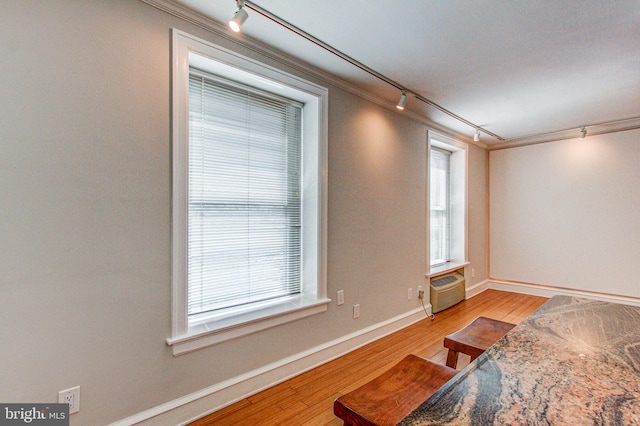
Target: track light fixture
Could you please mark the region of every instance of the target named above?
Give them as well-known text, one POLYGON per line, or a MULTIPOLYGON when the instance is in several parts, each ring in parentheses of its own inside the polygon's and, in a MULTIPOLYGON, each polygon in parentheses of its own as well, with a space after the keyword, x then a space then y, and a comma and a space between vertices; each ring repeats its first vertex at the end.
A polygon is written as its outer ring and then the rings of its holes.
POLYGON ((480 140, 480 130, 476 129, 475 133, 474 134, 473 139, 476 143, 477 142, 480 140))
POLYGON ((229 22, 229 27, 235 32, 239 32, 242 25, 248 18, 248 14, 244 8, 244 0, 237 0, 237 5, 238 9, 235 13, 233 17, 229 22))
POLYGON ((582 127, 581 131, 580 132, 580 139, 584 139, 586 136, 587 132, 586 127, 582 127))
POLYGON ((397 106, 396 104, 397 109, 402 110, 404 110, 407 99, 406 92, 405 90, 402 90, 400 99, 399 100, 397 106))

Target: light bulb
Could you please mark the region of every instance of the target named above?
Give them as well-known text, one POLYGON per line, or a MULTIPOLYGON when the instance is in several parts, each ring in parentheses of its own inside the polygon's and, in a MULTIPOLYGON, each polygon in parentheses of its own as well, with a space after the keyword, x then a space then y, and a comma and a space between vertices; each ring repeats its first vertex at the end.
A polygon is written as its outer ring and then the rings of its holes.
POLYGON ((242 25, 248 18, 248 13, 242 8, 241 8, 237 11, 236 11, 233 17, 229 22, 229 27, 235 32, 239 32, 242 25))

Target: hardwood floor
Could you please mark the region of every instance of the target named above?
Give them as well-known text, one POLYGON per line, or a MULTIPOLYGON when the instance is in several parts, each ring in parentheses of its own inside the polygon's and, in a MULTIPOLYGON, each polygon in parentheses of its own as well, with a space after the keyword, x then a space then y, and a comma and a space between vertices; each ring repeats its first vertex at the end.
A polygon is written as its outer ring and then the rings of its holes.
MULTIPOLYGON (((336 359, 255 395, 251 396, 211 414, 191 424, 192 426, 227 425, 342 425, 342 421, 333 415, 333 401, 338 397, 368 382, 384 372, 409 354, 415 354, 445 365, 447 352, 443 345, 444 336, 462 328, 479 316, 483 316, 516 324, 520 322, 547 300, 546 298, 492 290, 488 290, 478 295, 436 315, 435 320, 425 319, 336 359)), ((461 371, 469 362, 468 355, 460 354, 457 369, 461 371)))

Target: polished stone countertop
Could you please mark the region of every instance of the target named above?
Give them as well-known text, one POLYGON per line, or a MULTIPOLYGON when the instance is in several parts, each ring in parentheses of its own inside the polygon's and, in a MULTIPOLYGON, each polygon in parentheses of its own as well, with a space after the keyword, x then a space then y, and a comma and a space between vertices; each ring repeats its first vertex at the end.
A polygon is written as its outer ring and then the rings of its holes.
POLYGON ((485 352, 401 422, 401 426, 451 425, 640 425, 640 307, 556 295, 547 302, 485 352))

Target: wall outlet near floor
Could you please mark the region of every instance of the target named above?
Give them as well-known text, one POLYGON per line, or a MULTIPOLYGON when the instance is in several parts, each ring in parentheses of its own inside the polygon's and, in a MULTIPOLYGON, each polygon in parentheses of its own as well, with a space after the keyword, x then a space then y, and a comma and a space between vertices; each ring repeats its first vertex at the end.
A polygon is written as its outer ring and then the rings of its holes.
POLYGON ((421 301, 424 297, 424 294, 422 286, 418 286, 417 288, 418 292, 418 297, 421 301))
POLYGON ((69 404, 69 414, 73 414, 80 411, 80 386, 76 386, 65 390, 59 391, 58 396, 58 403, 65 403, 69 404))
POLYGON ((355 304, 353 307, 353 317, 354 319, 359 318, 360 314, 360 306, 359 304, 355 304))
POLYGON ((343 305, 344 303, 344 290, 341 290, 337 291, 337 305, 343 305))
POLYGON ((409 288, 407 294, 407 298, 408 300, 412 300, 413 296, 413 292, 412 288, 409 288))

